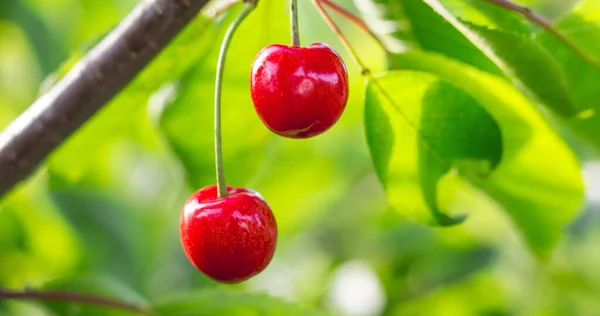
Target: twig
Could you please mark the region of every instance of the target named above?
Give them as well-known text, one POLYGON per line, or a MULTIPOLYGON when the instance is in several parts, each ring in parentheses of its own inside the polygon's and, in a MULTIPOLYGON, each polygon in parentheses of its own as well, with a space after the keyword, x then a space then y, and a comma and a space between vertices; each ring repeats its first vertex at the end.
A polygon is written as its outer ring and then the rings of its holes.
POLYGON ((68 74, 47 93, 41 97, 3 131, 0 135, 0 198, 6 193, 35 170, 45 157, 57 147, 130 82, 198 13, 209 0, 147 0, 140 3, 115 29, 74 66, 68 74))
POLYGON ((52 291, 33 291, 29 290, 23 291, 12 291, 0 289, 0 300, 11 299, 31 300, 54 301, 60 301, 77 303, 100 306, 110 308, 125 310, 145 315, 149 315, 150 311, 146 308, 138 305, 104 297, 101 297, 88 294, 52 291))
POLYGON ((531 22, 539 26, 545 30, 556 39, 561 42, 574 53, 594 67, 600 70, 600 63, 594 58, 581 49, 571 40, 554 27, 552 21, 544 16, 533 11, 527 7, 519 5, 508 0, 481 0, 517 13, 521 15, 531 22))
POLYGON ((378 35, 374 33, 364 21, 357 16, 335 3, 329 0, 318 0, 323 4, 327 6, 348 20, 353 23, 358 27, 365 32, 375 40, 382 49, 387 50, 383 42, 378 35))

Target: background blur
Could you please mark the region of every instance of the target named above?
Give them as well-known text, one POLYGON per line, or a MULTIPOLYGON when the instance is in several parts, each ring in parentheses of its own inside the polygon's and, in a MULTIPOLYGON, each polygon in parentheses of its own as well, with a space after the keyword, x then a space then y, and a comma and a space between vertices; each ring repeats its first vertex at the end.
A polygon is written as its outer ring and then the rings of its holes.
MULTIPOLYGON (((531 254, 505 214, 488 204, 476 205, 464 225, 440 230, 408 222, 389 206, 373 168, 365 140, 363 122, 363 79, 352 61, 308 1, 300 1, 302 42, 306 45, 316 41, 329 43, 341 53, 350 70, 351 98, 344 116, 332 130, 318 137, 301 141, 278 138, 266 129, 255 114, 249 97, 248 76, 251 62, 258 51, 268 43, 288 43, 287 0, 264 0, 234 39, 228 60, 224 89, 224 129, 225 171, 229 184, 257 189, 271 205, 279 225, 279 243, 275 258, 265 272, 238 287, 245 291, 263 292, 305 305, 327 309, 333 314, 360 315, 600 315, 600 163, 593 163, 588 152, 581 148, 588 194, 586 204, 549 260, 538 260, 531 254)), ((223 32, 223 21, 207 26, 200 21, 193 25, 177 41, 181 44, 167 51, 125 91, 49 158, 47 165, 0 202, 0 288, 41 287, 100 292, 130 300, 150 302, 171 293, 194 289, 222 287, 196 271, 184 256, 179 243, 178 224, 181 207, 193 190, 214 183, 212 132, 212 103, 217 47, 223 32)), ((138 1, 130 0, 1 0, 0 5, 0 129, 8 124, 57 79, 64 61, 76 59, 124 17, 138 1)), ((80 310, 65 306, 18 302, 0 302, 0 315, 76 315, 80 310)), ((385 69, 384 55, 373 42, 344 21, 338 20, 374 71, 385 69)), ((556 19, 576 1, 540 0, 526 3, 556 19)), ((336 1, 356 13, 354 1, 336 1)))

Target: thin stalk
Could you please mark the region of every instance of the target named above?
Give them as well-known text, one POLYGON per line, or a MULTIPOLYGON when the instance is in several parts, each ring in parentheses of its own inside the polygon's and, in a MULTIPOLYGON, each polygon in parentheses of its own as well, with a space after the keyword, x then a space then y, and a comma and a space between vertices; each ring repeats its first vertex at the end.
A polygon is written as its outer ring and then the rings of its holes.
POLYGON ((130 311, 145 315, 149 315, 150 311, 144 307, 134 304, 120 301, 104 297, 101 297, 87 294, 67 292, 33 291, 29 290, 23 291, 13 291, 0 289, 0 301, 6 299, 34 300, 47 301, 60 301, 77 303, 100 306, 110 308, 130 311))
POLYGON ((221 198, 228 196, 228 192, 224 175, 222 145, 221 120, 221 101, 223 77, 227 52, 235 32, 239 26, 243 21, 256 6, 256 1, 246 1, 243 9, 229 27, 226 33, 221 46, 218 59, 215 89, 214 106, 214 130, 215 152, 216 176, 217 181, 218 197, 221 198))
POLYGON ((291 0, 290 11, 291 25, 291 34, 292 42, 293 46, 300 46, 299 21, 298 23, 298 11, 297 0, 291 0))
POLYGON ((553 25, 552 21, 546 17, 535 12, 528 8, 507 0, 482 0, 521 15, 531 22, 537 25, 545 30, 556 39, 562 43, 574 53, 596 69, 600 69, 600 63, 594 58, 578 47, 578 45, 568 38, 557 29, 553 25))
POLYGON ((370 36, 377 42, 379 46, 385 50, 387 50, 381 39, 377 34, 375 34, 363 20, 346 9, 333 2, 329 0, 319 0, 323 4, 330 8, 354 24, 370 36))

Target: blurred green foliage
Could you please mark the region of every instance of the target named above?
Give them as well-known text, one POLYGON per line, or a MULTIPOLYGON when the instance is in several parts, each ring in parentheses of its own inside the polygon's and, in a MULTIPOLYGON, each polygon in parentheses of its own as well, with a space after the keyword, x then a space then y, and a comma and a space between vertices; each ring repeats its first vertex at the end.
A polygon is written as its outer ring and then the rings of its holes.
MULTIPOLYGON (((591 171, 599 142, 598 121, 600 72, 545 33, 507 11, 475 1, 344 0, 337 3, 363 16, 394 50, 389 55, 347 21, 335 18, 378 79, 368 83, 308 1, 300 1, 302 43, 327 42, 342 54, 350 73, 350 98, 346 112, 335 127, 317 138, 299 141, 280 138, 267 131, 254 112, 249 93, 249 69, 255 54, 268 43, 289 43, 287 0, 261 0, 259 7, 241 27, 233 41, 226 68, 223 101, 225 172, 231 185, 255 188, 269 201, 279 224, 279 245, 273 262, 262 274, 238 286, 222 286, 206 278, 190 265, 179 246, 178 225, 181 206, 193 190, 213 183, 212 104, 217 49, 226 25, 238 8, 215 19, 200 15, 131 85, 62 146, 33 177, 0 201, 0 287, 15 289, 28 287, 100 294, 151 307, 162 315, 317 315, 321 313, 355 315, 592 315, 600 311, 600 219, 597 193, 584 200, 583 180, 599 176, 591 171), (429 223, 432 209, 451 216, 469 215, 462 225, 434 229, 403 218, 429 223), (452 165, 441 166, 429 159, 436 154, 452 165), (561 117, 573 108, 583 116, 561 117)), ((0 6, 0 128, 5 126, 135 6, 135 0, 5 0, 0 6)), ((558 28, 589 55, 600 61, 600 4, 597 0, 575 1, 521 1, 556 19, 558 28)), ((128 315, 122 312, 69 303, 0 301, 0 315, 128 315)))

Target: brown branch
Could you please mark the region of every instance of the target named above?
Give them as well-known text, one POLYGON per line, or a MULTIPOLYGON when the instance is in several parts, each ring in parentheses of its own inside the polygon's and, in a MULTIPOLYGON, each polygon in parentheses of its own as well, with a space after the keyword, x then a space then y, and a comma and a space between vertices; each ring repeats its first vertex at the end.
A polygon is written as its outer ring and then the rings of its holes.
POLYGON ((526 19, 542 28, 556 39, 562 43, 573 52, 589 64, 598 69, 600 69, 600 65, 597 60, 582 50, 571 40, 554 27, 552 21, 544 16, 533 11, 527 7, 519 5, 508 0, 481 0, 495 5, 501 7, 519 14, 526 18, 526 19))
POLYGON ((33 291, 29 290, 23 291, 13 291, 0 289, 0 300, 11 299, 30 300, 53 301, 59 301, 77 303, 100 306, 109 308, 125 310, 145 315, 150 315, 150 310, 142 306, 113 299, 87 294, 67 292, 49 291, 33 291))
POLYGON ((68 74, 47 93, 41 97, 3 131, 0 135, 0 197, 33 172, 48 155, 130 82, 199 12, 209 0, 144 0, 105 38, 74 66, 68 74))

